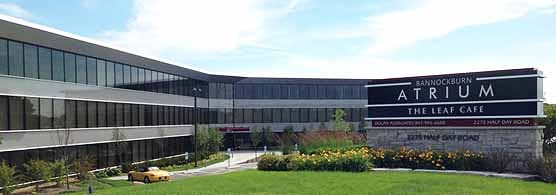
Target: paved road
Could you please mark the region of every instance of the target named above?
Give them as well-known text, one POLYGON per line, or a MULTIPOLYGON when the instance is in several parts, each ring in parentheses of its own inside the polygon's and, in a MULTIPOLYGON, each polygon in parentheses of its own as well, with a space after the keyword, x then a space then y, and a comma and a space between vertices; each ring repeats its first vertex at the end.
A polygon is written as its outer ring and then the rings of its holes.
MULTIPOLYGON (((259 156, 263 153, 259 150, 255 155, 255 151, 234 151, 232 157, 228 160, 218 163, 203 167, 182 171, 178 171, 170 172, 171 179, 174 180, 181 179, 189 177, 205 175, 209 175, 220 174, 235 171, 248 169, 252 169, 256 168, 256 163, 245 163, 251 159, 255 159, 256 155, 259 156)), ((115 180, 127 180, 127 176, 115 176, 108 179, 115 180)))

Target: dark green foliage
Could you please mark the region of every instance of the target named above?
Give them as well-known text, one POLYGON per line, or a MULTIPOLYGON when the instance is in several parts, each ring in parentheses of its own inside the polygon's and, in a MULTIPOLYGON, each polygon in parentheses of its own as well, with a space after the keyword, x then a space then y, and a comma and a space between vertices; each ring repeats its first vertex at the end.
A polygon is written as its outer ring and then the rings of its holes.
POLYGON ((556 154, 548 154, 544 156, 544 159, 534 159, 529 162, 529 168, 532 172, 534 174, 539 175, 541 180, 546 181, 544 182, 556 183, 556 154))
POLYGON ((60 186, 62 183, 64 176, 68 175, 67 174, 67 170, 65 161, 59 160, 54 162, 51 165, 52 173, 55 178, 55 179, 57 186, 60 186))
POLYGON ((12 167, 3 161, 0 164, 0 188, 1 186, 5 195, 6 195, 10 193, 12 189, 10 186, 16 183, 16 172, 15 167, 12 167))
POLYGON ((121 171, 124 173, 128 173, 128 172, 136 169, 136 166, 131 163, 127 162, 125 163, 123 163, 119 166, 121 167, 121 171))
POLYGON ((209 128, 207 129, 205 128, 198 132, 197 139, 197 147, 199 155, 198 157, 201 159, 207 158, 212 154, 219 152, 221 147, 223 147, 223 134, 214 128, 209 128))
MULTIPOLYGON (((30 160, 30 161, 24 164, 23 166, 24 170, 23 173, 25 178, 29 181, 36 181, 41 180, 45 182, 49 181, 52 176, 52 171, 51 167, 47 162, 40 160, 30 160)), ((39 190, 39 184, 41 183, 36 183, 35 186, 37 193, 39 190)))
POLYGON ((546 127, 544 130, 544 152, 547 153, 552 153, 556 152, 556 105, 552 104, 545 104, 544 107, 544 112, 547 117, 543 119, 543 123, 546 127))

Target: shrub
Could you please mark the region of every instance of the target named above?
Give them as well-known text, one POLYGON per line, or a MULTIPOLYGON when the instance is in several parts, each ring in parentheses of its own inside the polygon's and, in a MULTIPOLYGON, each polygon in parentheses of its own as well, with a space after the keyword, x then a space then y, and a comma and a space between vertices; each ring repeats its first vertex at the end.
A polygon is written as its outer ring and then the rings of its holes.
POLYGON ((486 156, 486 167, 485 167, 487 170, 496 172, 501 173, 507 170, 507 169, 512 162, 515 157, 516 156, 512 155, 504 150, 505 149, 499 149, 501 150, 496 150, 488 153, 486 156))
POLYGON ((299 149, 301 153, 306 154, 311 154, 315 153, 319 151, 333 149, 337 148, 350 147, 358 145, 363 144, 365 140, 362 134, 354 132, 334 131, 316 131, 304 133, 298 136, 298 141, 300 145, 299 149))
POLYGON ((75 160, 72 165, 73 170, 78 173, 78 178, 80 181, 84 181, 89 179, 91 176, 92 175, 88 172, 94 168, 94 164, 95 160, 94 158, 88 155, 82 155, 80 158, 75 160))
POLYGON ((203 128, 201 131, 197 132, 197 147, 199 155, 199 159, 204 159, 213 154, 217 153, 223 145, 223 134, 214 128, 203 128))
POLYGON ((122 173, 121 169, 117 168, 111 168, 113 169, 108 169, 106 172, 107 176, 111 177, 114 176, 118 176, 122 174, 122 173))
POLYGON ((280 161, 282 157, 275 155, 270 154, 266 154, 261 156, 257 164, 257 168, 258 170, 269 171, 277 171, 277 165, 279 161, 280 161))
POLYGON ((94 173, 95 177, 98 178, 104 178, 108 177, 107 171, 105 170, 101 170, 99 171, 94 173))
POLYGON ((549 154, 545 155, 544 159, 535 159, 531 160, 528 164, 529 165, 529 169, 535 174, 539 175, 540 179, 546 182, 550 182, 552 183, 556 182, 556 154, 549 154))
POLYGON ((0 164, 0 187, 2 187, 2 190, 6 195, 10 193, 12 189, 11 186, 11 185, 15 184, 15 173, 16 175, 15 167, 12 167, 7 164, 3 161, 0 164))
MULTIPOLYGON (((49 181, 49 180, 52 176, 52 172, 51 167, 47 162, 40 160, 30 160, 30 161, 24 164, 23 166, 24 170, 23 173, 26 179, 30 181, 36 181, 41 180, 45 182, 49 181)), ((35 183, 35 189, 37 193, 39 189, 40 182, 36 182, 38 183, 35 183)))
POLYGON ((258 163, 258 169, 266 171, 289 171, 293 170, 298 171, 308 170, 317 171, 338 171, 361 172, 370 170, 373 166, 368 157, 367 150, 366 148, 360 148, 362 149, 343 152, 325 152, 318 154, 304 155, 306 154, 296 155, 287 155, 283 156, 269 155, 263 155, 258 163))
POLYGON ((59 161, 56 161, 51 164, 52 173, 55 178, 55 179, 57 186, 61 186, 64 176, 68 175, 67 174, 67 171, 65 162, 61 160, 57 160, 59 161))
POLYGON ((124 173, 128 173, 128 172, 136 169, 136 166, 131 163, 123 163, 119 166, 121 167, 121 171, 124 173))
POLYGON ((458 170, 480 170, 481 167, 484 167, 484 156, 480 154, 467 151, 463 152, 451 152, 427 150, 414 150, 404 147, 396 149, 369 149, 369 156, 371 160, 377 167, 386 168, 400 168, 423 169, 437 169, 441 170, 445 169, 458 170))

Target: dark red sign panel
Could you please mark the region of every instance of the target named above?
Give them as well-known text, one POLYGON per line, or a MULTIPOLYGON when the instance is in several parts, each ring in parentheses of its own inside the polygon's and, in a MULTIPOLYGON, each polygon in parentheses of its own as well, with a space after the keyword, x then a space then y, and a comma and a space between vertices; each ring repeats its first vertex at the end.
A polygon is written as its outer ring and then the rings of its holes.
POLYGON ((538 124, 537 119, 529 118, 518 118, 514 119, 430 119, 408 120, 372 120, 372 127, 472 127, 476 126, 489 127, 505 127, 528 126, 537 126, 538 124))

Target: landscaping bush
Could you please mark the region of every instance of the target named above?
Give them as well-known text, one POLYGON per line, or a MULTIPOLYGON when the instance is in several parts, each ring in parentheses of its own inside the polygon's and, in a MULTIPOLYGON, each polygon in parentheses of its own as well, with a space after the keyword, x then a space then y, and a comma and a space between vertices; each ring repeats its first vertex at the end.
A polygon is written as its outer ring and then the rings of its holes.
MULTIPOLYGON (((51 167, 47 162, 40 160, 31 160, 29 161, 23 165, 24 170, 23 173, 25 177, 28 181, 35 181, 42 180, 46 183, 51 177, 52 179, 52 172, 51 167)), ((38 192, 40 183, 35 183, 35 191, 38 192)))
POLYGON ((57 160, 51 164, 52 173, 55 178, 55 179, 57 186, 61 186, 64 176, 68 175, 67 174, 67 171, 65 162, 61 160, 57 160))
POLYGON ((351 147, 363 144, 365 139, 363 135, 359 133, 355 132, 335 131, 316 131, 312 132, 307 132, 299 135, 298 140, 300 144, 299 149, 301 154, 312 154, 316 153, 320 151, 339 148, 351 147))
POLYGON ((111 168, 113 169, 108 169, 106 172, 107 176, 111 177, 114 176, 118 176, 122 174, 122 173, 121 169, 117 168, 111 168))
POLYGON ((368 157, 367 148, 360 148, 362 149, 343 152, 325 152, 318 154, 304 155, 306 154, 296 155, 287 155, 283 156, 271 155, 263 155, 258 163, 258 169, 266 171, 293 171, 291 170, 300 171, 306 170, 319 171, 340 171, 359 172, 368 171, 373 166, 368 157))
POLYGON ((529 168, 532 172, 534 174, 539 175, 540 179, 546 182, 555 183, 556 181, 556 154, 549 154, 545 155, 544 159, 534 159, 529 162, 529 168))
POLYGON ((15 167, 12 167, 3 161, 0 164, 0 187, 2 187, 2 192, 6 195, 10 193, 12 189, 10 186, 14 184, 15 184, 15 176, 16 172, 15 167))
POLYGON ((369 149, 369 156, 376 167, 385 168, 399 168, 422 169, 435 169, 442 170, 446 169, 455 170, 481 170, 485 163, 485 159, 483 155, 477 153, 473 153, 468 151, 464 152, 450 152, 427 150, 414 150, 404 147, 397 149, 369 149))
POLYGON ((121 171, 124 173, 128 173, 128 172, 136 169, 136 166, 131 163, 123 163, 119 166, 121 167, 121 171))
POLYGON ((108 174, 106 170, 101 170, 94 173, 94 174, 96 178, 104 178, 108 177, 108 174))

